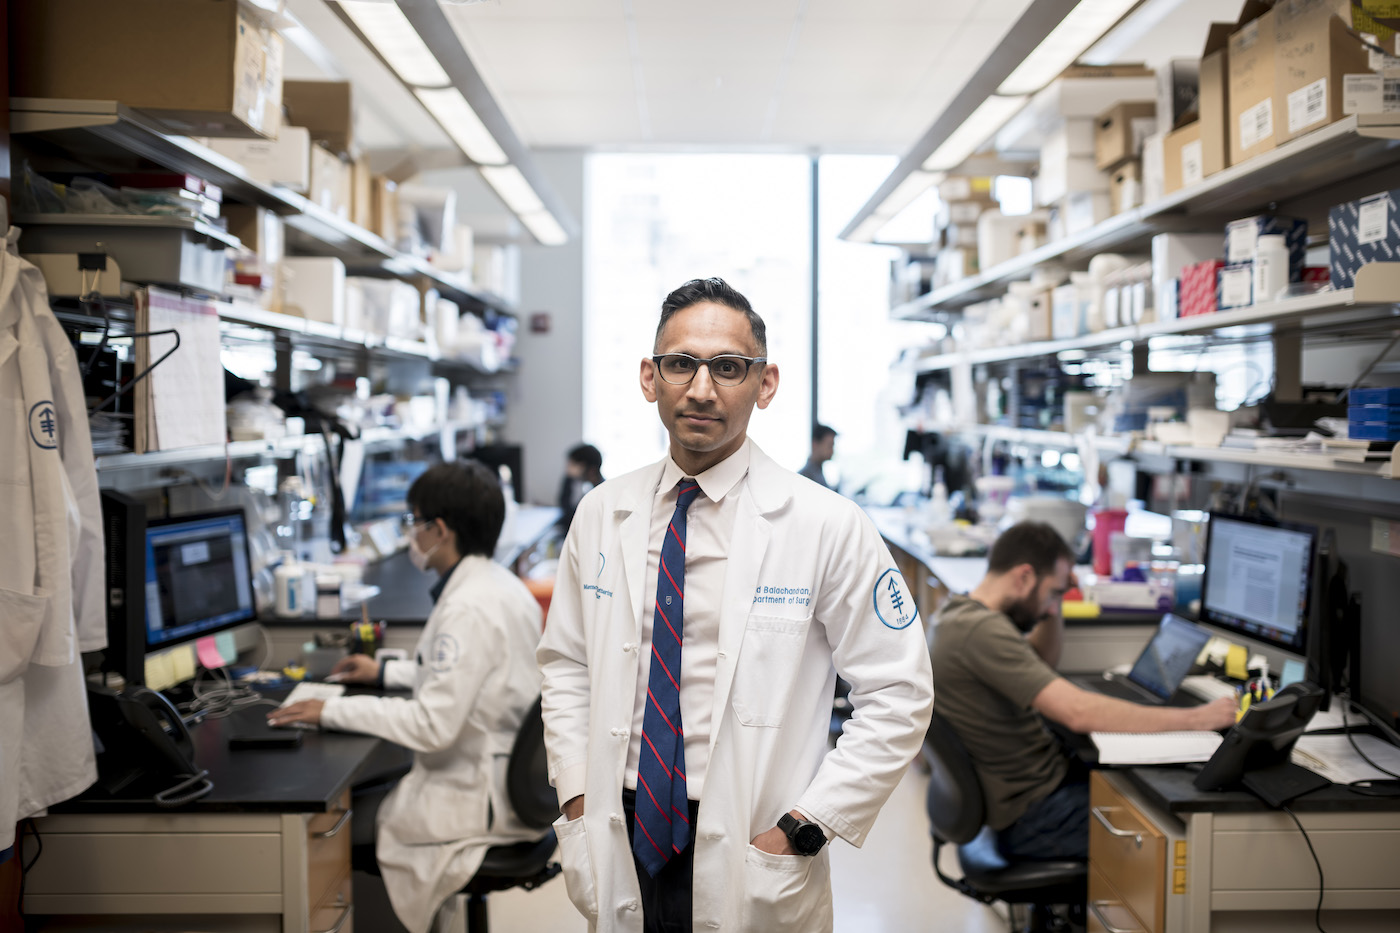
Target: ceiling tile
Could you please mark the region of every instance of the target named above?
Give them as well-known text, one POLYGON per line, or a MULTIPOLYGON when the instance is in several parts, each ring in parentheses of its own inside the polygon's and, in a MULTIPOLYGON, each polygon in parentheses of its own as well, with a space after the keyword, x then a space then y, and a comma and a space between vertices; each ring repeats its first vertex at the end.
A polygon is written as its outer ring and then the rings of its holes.
POLYGON ((776 63, 781 61, 792 27, 792 20, 776 19, 746 20, 741 24, 731 20, 692 17, 686 20, 637 17, 636 30, 640 57, 644 61, 663 61, 668 63, 725 60, 767 60, 776 63))
POLYGON ((731 23, 760 19, 791 21, 797 14, 802 5, 800 0, 707 0, 702 4, 677 0, 630 0, 634 15, 639 19, 676 20, 691 20, 702 18, 718 23, 731 23))

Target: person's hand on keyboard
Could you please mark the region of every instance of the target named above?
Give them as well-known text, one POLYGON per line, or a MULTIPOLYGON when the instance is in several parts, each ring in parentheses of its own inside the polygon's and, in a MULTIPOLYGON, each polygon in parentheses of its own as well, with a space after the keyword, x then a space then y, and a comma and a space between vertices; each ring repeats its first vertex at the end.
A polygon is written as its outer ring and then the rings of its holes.
POLYGON ((272 726, 309 727, 314 728, 319 727, 325 700, 315 699, 301 701, 279 708, 268 714, 268 723, 272 726))

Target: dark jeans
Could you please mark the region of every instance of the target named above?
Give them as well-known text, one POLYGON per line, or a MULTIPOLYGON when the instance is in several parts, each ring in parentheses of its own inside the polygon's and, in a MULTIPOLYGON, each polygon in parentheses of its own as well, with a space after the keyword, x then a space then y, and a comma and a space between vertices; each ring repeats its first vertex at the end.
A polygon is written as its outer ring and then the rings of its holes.
MULTIPOLYGON (((671 858, 655 877, 650 876, 634 855, 634 862, 641 892, 641 902, 644 919, 644 933, 692 933, 692 896, 694 845, 694 828, 697 824, 698 802, 691 799, 689 803, 689 814, 692 836, 684 850, 671 858)), ((635 834, 635 791, 623 789, 623 804, 630 846, 635 834)))
POLYGON ((1086 778, 1076 775, 1064 782, 1048 796, 1034 805, 1014 823, 997 833, 997 849, 1009 861, 1069 859, 1088 859, 1089 786, 1086 778))

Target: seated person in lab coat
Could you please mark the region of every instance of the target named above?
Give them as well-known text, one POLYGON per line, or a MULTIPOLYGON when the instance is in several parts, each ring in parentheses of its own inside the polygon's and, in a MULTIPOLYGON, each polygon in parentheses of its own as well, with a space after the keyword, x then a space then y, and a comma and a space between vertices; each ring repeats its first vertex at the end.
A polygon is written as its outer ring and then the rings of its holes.
POLYGON ((399 920, 413 933, 427 932, 440 905, 473 878, 488 847, 539 838, 516 819, 508 801, 504 777, 516 732, 539 693, 540 677, 534 654, 541 627, 541 609, 522 581, 492 559, 506 508, 496 474, 478 462, 433 465, 412 484, 406 497, 411 510, 410 555, 417 568, 439 575, 432 589, 435 604, 411 659, 378 661, 361 654, 345 658, 334 668, 345 682, 412 690, 412 698, 351 696, 297 703, 269 714, 271 724, 307 723, 379 736, 414 751, 413 768, 380 807, 376 851, 387 892, 399 920))
POLYGON ((1227 699, 1188 709, 1141 705, 1081 689, 1056 673, 1063 639, 1062 597, 1071 584, 1072 552, 1055 530, 1045 523, 1023 522, 1005 531, 991 549, 987 576, 968 596, 954 596, 942 609, 932 635, 931 654, 937 691, 935 711, 951 725, 969 752, 986 796, 987 823, 997 834, 998 847, 1007 859, 1021 860, 1088 857, 1088 776, 1078 759, 1071 758, 1041 722, 1041 715, 1081 734, 1094 731, 1147 732, 1220 729, 1234 724, 1235 703, 1227 699))

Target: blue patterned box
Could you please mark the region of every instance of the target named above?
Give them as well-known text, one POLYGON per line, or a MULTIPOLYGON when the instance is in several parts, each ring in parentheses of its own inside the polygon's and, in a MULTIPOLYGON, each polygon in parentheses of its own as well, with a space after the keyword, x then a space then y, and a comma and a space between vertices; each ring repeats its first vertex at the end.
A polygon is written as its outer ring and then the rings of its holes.
POLYGON ((1400 387, 1383 387, 1379 388, 1354 388, 1348 391, 1348 404, 1355 407, 1368 406, 1400 406, 1400 387))
POLYGON ((1353 405, 1348 407, 1348 420, 1353 423, 1366 424, 1400 424, 1400 406, 1357 406, 1353 405))
POLYGON ((1226 226, 1226 263, 1232 265, 1253 262, 1258 237, 1262 235, 1285 235, 1290 257, 1289 282, 1301 282, 1307 243, 1307 223, 1303 220, 1274 215, 1257 215, 1229 222, 1226 226))
POLYGON ((1253 305, 1253 262, 1227 265, 1219 271, 1217 282, 1217 308, 1222 311, 1229 309, 1249 306, 1253 305))
POLYGON ((1329 232, 1331 283, 1338 289, 1354 287, 1356 271, 1363 265, 1373 262, 1400 262, 1400 217, 1396 216, 1400 203, 1400 188, 1335 206, 1329 212, 1329 232))
POLYGON ((1349 422, 1348 429, 1349 439, 1379 441, 1400 441, 1400 424, 1368 423, 1349 422))

